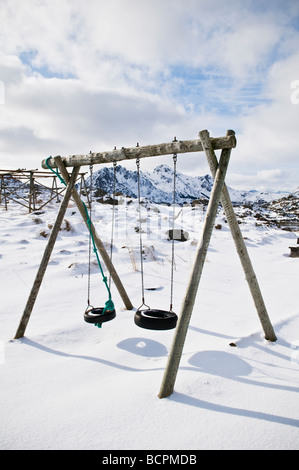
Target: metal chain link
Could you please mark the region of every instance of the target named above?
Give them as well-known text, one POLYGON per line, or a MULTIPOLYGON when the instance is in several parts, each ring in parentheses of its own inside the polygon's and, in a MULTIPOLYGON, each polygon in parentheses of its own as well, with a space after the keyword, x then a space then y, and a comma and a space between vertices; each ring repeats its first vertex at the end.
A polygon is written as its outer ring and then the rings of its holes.
MULTIPOLYGON (((90 303, 90 293, 91 287, 90 289, 91 279, 91 261, 92 243, 91 234, 89 237, 89 248, 88 269, 88 280, 87 297, 87 301, 88 307, 92 306, 90 303)), ((93 165, 90 165, 90 195, 89 202, 90 200, 89 207, 90 211, 89 216, 90 223, 91 225, 92 211, 92 194, 93 174, 93 165)))
POLYGON ((139 233, 140 253, 141 275, 142 298, 142 302, 141 306, 137 309, 139 311, 142 306, 146 306, 149 310, 149 306, 145 304, 144 284, 144 280, 143 259, 143 250, 142 237, 141 216, 141 202, 140 181, 140 159, 138 158, 136 159, 137 173, 138 194, 138 198, 139 220, 139 233))
POLYGON ((173 206, 172 227, 172 247, 171 268, 171 273, 170 294, 170 310, 172 313, 173 305, 173 295, 174 273, 174 264, 175 260, 174 243, 174 232, 175 210, 176 188, 176 172, 177 154, 173 154, 173 169, 174 173, 173 180, 173 206))
POLYGON ((113 249, 114 235, 115 215, 115 210, 116 190, 116 168, 117 164, 115 161, 113 164, 113 198, 112 217, 112 224, 111 233, 110 252, 110 260, 109 279, 109 290, 111 287, 111 271, 112 263, 113 249))

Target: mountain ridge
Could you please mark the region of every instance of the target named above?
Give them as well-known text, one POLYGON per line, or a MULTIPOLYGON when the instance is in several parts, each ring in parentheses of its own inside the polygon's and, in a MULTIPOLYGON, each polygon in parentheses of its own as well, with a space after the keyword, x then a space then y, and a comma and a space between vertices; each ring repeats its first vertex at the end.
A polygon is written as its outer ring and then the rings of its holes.
MULTIPOLYGON (((174 173, 172 168, 165 164, 159 164, 152 172, 144 171, 140 171, 140 196, 152 202, 160 204, 162 203, 169 204, 173 203, 173 185, 174 173)), ((179 204, 188 203, 198 199, 209 199, 212 189, 214 180, 211 175, 207 174, 203 176, 190 176, 180 172, 176 172, 176 180, 175 203, 179 204)), ((289 195, 290 192, 276 191, 278 192, 250 190, 238 190, 228 187, 229 194, 233 203, 243 203, 268 202, 289 195)), ((138 194, 137 171, 129 170, 119 164, 115 168, 115 192, 128 197, 137 198, 138 194)), ((91 184, 93 190, 100 190, 104 193, 109 194, 113 194, 114 186, 114 168, 103 167, 92 174, 92 184, 90 175, 86 180, 86 186, 89 188, 91 184)), ((299 188, 295 191, 299 192, 299 188)))

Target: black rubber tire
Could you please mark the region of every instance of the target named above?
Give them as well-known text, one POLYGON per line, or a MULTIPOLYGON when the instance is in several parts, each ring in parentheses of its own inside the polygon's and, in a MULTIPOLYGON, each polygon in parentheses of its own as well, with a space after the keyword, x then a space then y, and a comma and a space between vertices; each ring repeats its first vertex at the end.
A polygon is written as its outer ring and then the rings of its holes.
POLYGON ((87 323, 100 324, 107 322, 115 318, 116 314, 115 310, 110 311, 106 311, 103 313, 104 308, 94 308, 87 310, 84 314, 84 319, 87 323))
POLYGON ((167 330, 172 329, 176 327, 177 319, 177 315, 173 312, 155 309, 148 309, 146 310, 139 310, 135 313, 134 320, 135 324, 140 327, 145 329, 158 330, 167 330))

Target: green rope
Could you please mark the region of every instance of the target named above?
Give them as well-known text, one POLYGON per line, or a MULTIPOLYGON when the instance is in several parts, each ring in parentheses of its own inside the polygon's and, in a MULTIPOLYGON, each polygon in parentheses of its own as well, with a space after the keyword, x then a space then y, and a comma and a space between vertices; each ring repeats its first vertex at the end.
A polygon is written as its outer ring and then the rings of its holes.
MULTIPOLYGON (((108 285, 107 278, 104 274, 99 257, 97 249, 93 235, 91 227, 91 220, 86 206, 84 202, 82 201, 85 211, 87 219, 87 222, 91 238, 93 245, 93 250, 96 256, 99 268, 102 275, 103 282, 104 282, 107 289, 109 298, 108 299, 105 304, 105 306, 102 313, 103 314, 107 311, 111 311, 115 309, 114 304, 112 300, 111 293, 111 292, 108 285)), ((62 183, 66 186, 66 184, 64 180, 60 175, 58 171, 48 165, 48 160, 52 158, 51 156, 46 159, 46 165, 52 172, 56 174, 62 183)), ((95 326, 101 327, 101 324, 95 324, 95 326)))
POLYGON ((53 158, 51 156, 47 158, 45 162, 47 167, 60 179, 61 183, 65 185, 66 187, 67 185, 66 183, 59 173, 58 168, 56 171, 54 168, 50 167, 48 163, 49 159, 53 158))
POLYGON ((106 301, 105 306, 103 310, 103 314, 107 311, 115 310, 114 309, 114 304, 111 297, 111 291, 110 291, 108 283, 107 278, 104 274, 100 261, 97 248, 95 242, 92 231, 91 226, 91 221, 88 212, 87 208, 84 202, 83 203, 87 219, 87 222, 93 245, 93 250, 96 256, 99 268, 101 272, 103 281, 105 284, 108 293, 109 299, 106 301))

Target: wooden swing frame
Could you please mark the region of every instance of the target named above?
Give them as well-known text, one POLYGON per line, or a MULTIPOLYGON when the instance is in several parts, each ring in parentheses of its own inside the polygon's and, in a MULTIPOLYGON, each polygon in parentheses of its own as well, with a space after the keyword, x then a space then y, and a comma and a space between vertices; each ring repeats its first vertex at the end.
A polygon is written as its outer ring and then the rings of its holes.
MULTIPOLYGON (((74 186, 81 166, 108 163, 132 159, 174 154, 204 151, 214 180, 213 187, 207 209, 202 233, 197 246, 196 255, 175 331, 172 345, 158 396, 164 398, 170 395, 173 391, 186 336, 192 313, 205 260, 210 241, 219 203, 221 201, 250 290, 266 339, 270 341, 276 341, 277 339, 266 309, 256 276, 251 263, 248 253, 230 198, 225 182, 225 178, 232 149, 236 147, 235 131, 227 130, 226 136, 217 138, 211 138, 207 130, 201 130, 199 134, 199 140, 177 141, 156 145, 152 145, 140 147, 116 149, 110 152, 92 153, 85 155, 74 155, 63 158, 59 156, 49 159, 42 161, 42 168, 58 168, 67 184, 67 188, 48 242, 16 334, 15 339, 23 337, 49 261, 62 222, 71 196, 75 202, 85 223, 87 224, 86 215, 83 203, 74 186), (221 150, 219 163, 215 153, 217 149, 221 150), (72 175, 68 175, 67 167, 72 167, 72 175)), ((91 228, 96 245, 120 295, 127 309, 132 310, 133 306, 104 247, 92 223, 91 228)))

